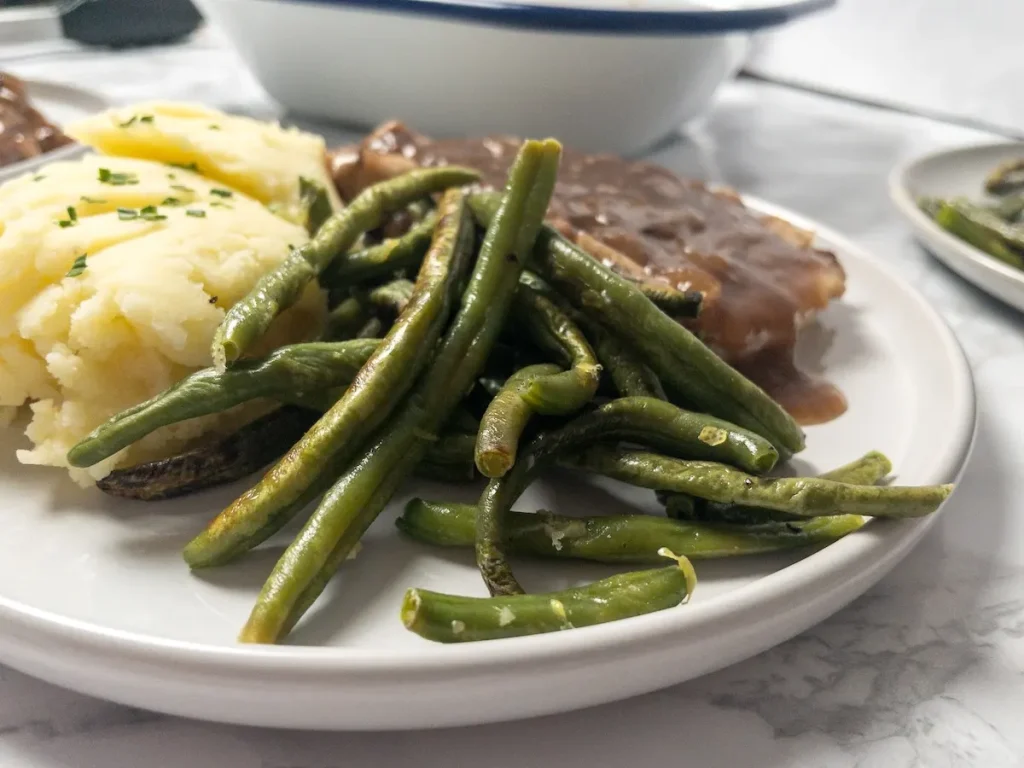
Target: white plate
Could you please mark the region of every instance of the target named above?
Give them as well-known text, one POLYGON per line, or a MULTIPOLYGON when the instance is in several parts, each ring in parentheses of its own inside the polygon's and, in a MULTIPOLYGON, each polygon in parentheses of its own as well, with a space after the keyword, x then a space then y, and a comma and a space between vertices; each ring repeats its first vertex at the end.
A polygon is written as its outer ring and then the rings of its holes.
MULTIPOLYGON (((253 647, 234 644, 234 638, 279 550, 259 552, 240 565, 191 576, 178 555, 183 544, 238 491, 238 487, 163 505, 121 503, 74 487, 56 471, 15 465, 11 455, 18 440, 10 431, 0 441, 0 488, 6 520, 0 542, 0 661, 51 682, 115 701, 190 717, 246 724, 327 729, 395 729, 460 725, 546 714, 619 699, 671 685, 741 660, 799 633, 860 595, 903 557, 936 519, 875 523, 821 551, 696 564, 701 581, 691 604, 655 614, 569 632, 456 646, 434 645, 404 630, 397 615, 404 588, 417 586, 459 593, 484 594, 470 554, 433 550, 399 538, 392 525, 396 504, 374 526, 359 557, 348 564, 291 640, 318 646, 253 647)), ((824 470, 876 448, 892 457, 902 484, 953 481, 967 458, 974 428, 975 404, 971 373, 956 340, 942 320, 913 289, 847 240, 776 207, 754 203, 758 208, 819 231, 823 245, 837 251, 849 274, 849 292, 804 339, 803 353, 826 348, 824 368, 850 399, 849 413, 829 424, 808 429, 808 449, 798 462, 803 471, 824 470)), ((628 496, 651 509, 654 495, 607 484, 594 488, 569 477, 532 489, 519 508, 545 505, 563 510, 615 512, 628 496)), ((556 588, 610 572, 599 566, 523 563, 521 573, 533 589, 556 588)), ((448 488, 419 489, 433 498, 460 496, 448 488)))
POLYGON ((890 177, 890 194, 897 207, 910 223, 916 235, 931 253, 956 273, 983 290, 1024 312, 1024 272, 1003 263, 944 230, 919 209, 914 200, 921 196, 948 197, 961 196, 984 201, 983 181, 987 174, 1002 161, 1024 156, 1024 142, 1008 142, 967 147, 926 155, 894 170, 890 177))
MULTIPOLYGON (((50 123, 60 126, 108 108, 110 104, 106 99, 90 91, 76 87, 53 82, 24 79, 30 102, 50 123)), ((62 159, 69 159, 84 152, 84 147, 72 144, 42 155, 9 165, 0 167, 0 183, 28 172, 47 163, 62 159)))

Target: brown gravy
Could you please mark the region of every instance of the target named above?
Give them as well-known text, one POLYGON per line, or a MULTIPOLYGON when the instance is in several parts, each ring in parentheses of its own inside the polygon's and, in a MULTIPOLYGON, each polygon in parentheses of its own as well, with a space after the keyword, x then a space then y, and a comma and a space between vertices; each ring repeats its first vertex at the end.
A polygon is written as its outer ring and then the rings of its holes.
POLYGON ((60 129, 49 122, 35 109, 30 105, 24 84, 17 78, 9 74, 0 72, 0 168, 47 152, 73 142, 60 129))

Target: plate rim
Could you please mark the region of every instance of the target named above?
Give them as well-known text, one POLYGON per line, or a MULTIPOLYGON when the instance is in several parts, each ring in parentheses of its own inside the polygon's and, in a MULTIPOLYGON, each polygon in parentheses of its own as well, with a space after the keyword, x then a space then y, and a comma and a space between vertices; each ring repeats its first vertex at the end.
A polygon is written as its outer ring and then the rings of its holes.
MULTIPOLYGON (((665 611, 575 631, 452 646, 431 645, 413 650, 298 646, 222 646, 170 639, 110 628, 79 619, 71 619, 0 596, 0 635, 37 635, 43 642, 69 648, 71 653, 117 657, 118 664, 186 668, 197 673, 235 677, 257 672, 266 680, 295 682, 342 678, 354 684, 389 683, 389 677, 413 674, 428 675, 440 668, 447 674, 501 671, 524 664, 563 661, 575 652, 596 658, 664 642, 680 634, 719 631, 751 609, 775 605, 785 611, 795 588, 825 578, 849 577, 813 597, 831 603, 836 593, 851 593, 849 583, 861 579, 850 599, 861 593, 898 562, 937 520, 946 503, 935 514, 913 521, 903 521, 880 537, 852 536, 705 604, 698 603, 682 611, 665 611)), ((934 474, 921 482, 952 482, 962 473, 973 444, 977 405, 971 368, 955 336, 941 316, 917 290, 880 259, 833 230, 785 208, 744 195, 744 201, 757 212, 783 217, 797 226, 815 232, 842 252, 865 261, 897 285, 929 322, 954 369, 954 389, 961 407, 951 420, 951 438, 944 453, 934 457, 934 474)))
POLYGON ((503 0, 283 0, 333 8, 346 8, 395 14, 424 16, 438 19, 488 24, 547 32, 622 34, 651 36, 702 35, 752 31, 769 28, 834 6, 837 0, 764 0, 753 7, 732 9, 692 8, 679 10, 659 9, 616 9, 551 5, 503 0))
MULTIPOLYGON (((983 151, 1011 150, 1017 149, 1024 155, 1024 141, 1007 140, 979 142, 931 152, 914 157, 898 165, 890 171, 888 178, 889 196, 896 208, 912 226, 918 239, 927 246, 926 250, 953 269, 950 256, 938 252, 938 248, 954 252, 973 266, 992 273, 1017 286, 1021 293, 1020 301, 1024 302, 1024 272, 1007 265, 940 227, 918 207, 912 194, 910 178, 916 170, 931 163, 960 156, 970 156, 983 151), (932 240, 939 245, 934 251, 933 244, 932 240)), ((992 288, 955 268, 958 274, 980 290, 1006 303, 1014 303, 994 292, 992 288)))

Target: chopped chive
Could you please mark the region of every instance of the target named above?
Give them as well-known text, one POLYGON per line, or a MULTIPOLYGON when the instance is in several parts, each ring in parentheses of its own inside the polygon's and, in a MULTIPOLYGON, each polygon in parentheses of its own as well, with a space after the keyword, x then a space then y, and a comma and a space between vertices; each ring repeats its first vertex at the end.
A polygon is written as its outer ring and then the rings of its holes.
POLYGON ((161 205, 169 206, 173 207, 180 206, 184 203, 180 199, 173 197, 167 197, 162 201, 161 205))
POLYGON ((36 182, 40 181, 46 178, 45 175, 39 174, 35 176, 31 179, 35 182, 36 182))
POLYGON ((206 216, 206 211, 199 209, 187 209, 185 213, 188 216, 193 217, 202 218, 206 216))
POLYGON ((130 127, 132 125, 138 120, 138 115, 133 115, 126 121, 119 124, 119 127, 124 128, 130 127))
POLYGON ((211 207, 224 208, 229 209, 233 209, 233 206, 227 204, 219 201, 213 201, 209 203, 210 208, 211 207))
POLYGON ((187 186, 179 184, 170 185, 171 189, 179 190, 184 192, 193 193, 194 191, 193 189, 187 186))
POLYGON ((137 175, 133 173, 123 173, 113 172, 107 168, 100 168, 98 172, 98 178, 100 182, 110 184, 115 186, 134 185, 139 183, 137 175))
POLYGON ((174 180, 177 178, 175 173, 168 173, 166 174, 168 179, 174 180))
POLYGON ((106 204, 108 200, 96 198, 92 198, 88 196, 82 195, 80 198, 81 201, 88 204, 106 204))
POLYGON ((60 228, 67 228, 73 226, 74 222, 67 220, 60 220, 57 222, 60 228))
POLYGON ((209 130, 221 130, 220 126, 216 124, 210 124, 208 127, 209 130))
POLYGON ((209 191, 213 195, 224 198, 229 198, 233 196, 233 193, 229 190, 218 188, 214 188, 209 191))
POLYGON ((198 173, 199 169, 196 162, 182 163, 171 162, 167 164, 172 167, 183 169, 198 173))
POLYGON ((66 274, 67 277, 76 277, 80 275, 85 271, 87 264, 87 254, 82 254, 74 260, 70 270, 66 274))
POLYGON ((139 212, 140 217, 147 221, 157 221, 164 220, 168 217, 159 213, 157 207, 152 205, 149 205, 142 208, 139 212))
POLYGON ((118 208, 117 210, 118 216, 120 220, 133 220, 138 218, 139 214, 137 210, 130 208, 118 208))
POLYGON ((144 115, 139 118, 139 122, 144 123, 154 123, 154 115, 144 115))
POLYGON ((76 209, 72 206, 68 206, 67 209, 68 217, 71 222, 77 222, 78 218, 76 209))

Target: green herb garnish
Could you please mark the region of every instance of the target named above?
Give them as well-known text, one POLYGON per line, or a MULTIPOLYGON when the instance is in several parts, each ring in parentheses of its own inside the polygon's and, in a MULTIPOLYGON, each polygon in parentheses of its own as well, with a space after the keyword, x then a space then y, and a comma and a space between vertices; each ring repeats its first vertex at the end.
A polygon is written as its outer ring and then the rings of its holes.
POLYGON ((182 163, 171 162, 166 164, 170 166, 183 169, 198 173, 199 169, 196 162, 182 163))
POLYGON ((35 182, 36 182, 40 181, 46 178, 45 175, 40 174, 35 176, 31 179, 35 182))
POLYGON ((175 207, 183 205, 183 201, 178 198, 174 197, 168 197, 163 200, 161 204, 167 206, 175 207))
POLYGON ((74 260, 70 270, 66 274, 67 277, 76 277, 80 275, 85 271, 87 264, 87 254, 82 254, 74 260))
POLYGON ((139 218, 139 214, 136 209, 128 208, 118 208, 117 210, 118 216, 120 220, 133 220, 139 218))
POLYGON ((67 228, 75 225, 78 220, 77 212, 75 208, 69 205, 66 209, 68 216, 68 218, 57 222, 61 228, 67 228))
POLYGON ((159 213, 157 207, 152 205, 150 205, 142 208, 139 213, 140 217, 147 221, 157 221, 164 220, 168 217, 159 213))
POLYGON ((208 127, 209 130, 221 130, 220 126, 216 124, 210 124, 208 127))
POLYGON ((213 201, 209 203, 210 207, 215 207, 222 208, 233 209, 233 206, 224 203, 219 201, 213 201))
POLYGON ((224 198, 229 198, 233 196, 233 193, 229 190, 217 188, 214 188, 209 191, 213 195, 224 198))
POLYGON ((68 206, 66 210, 67 210, 69 220, 73 222, 77 222, 78 218, 76 209, 72 206, 68 206))
POLYGON ((153 123, 155 119, 153 115, 144 115, 139 118, 139 122, 144 123, 153 123))
POLYGON ((81 201, 88 204, 104 204, 108 201, 104 199, 92 198, 84 195, 80 197, 81 201))
POLYGON ((188 193, 193 193, 194 191, 193 189, 187 186, 179 184, 172 184, 169 188, 188 193))
POLYGON ((187 209, 185 213, 188 216, 193 217, 202 218, 206 216, 206 211, 199 209, 187 209))
POLYGON ((137 175, 133 173, 123 173, 113 172, 107 168, 100 168, 98 172, 98 178, 100 182, 115 186, 134 185, 139 183, 137 175))
POLYGON ((119 127, 124 128, 130 127, 132 125, 138 120, 138 116, 133 115, 126 121, 119 124, 119 127))

